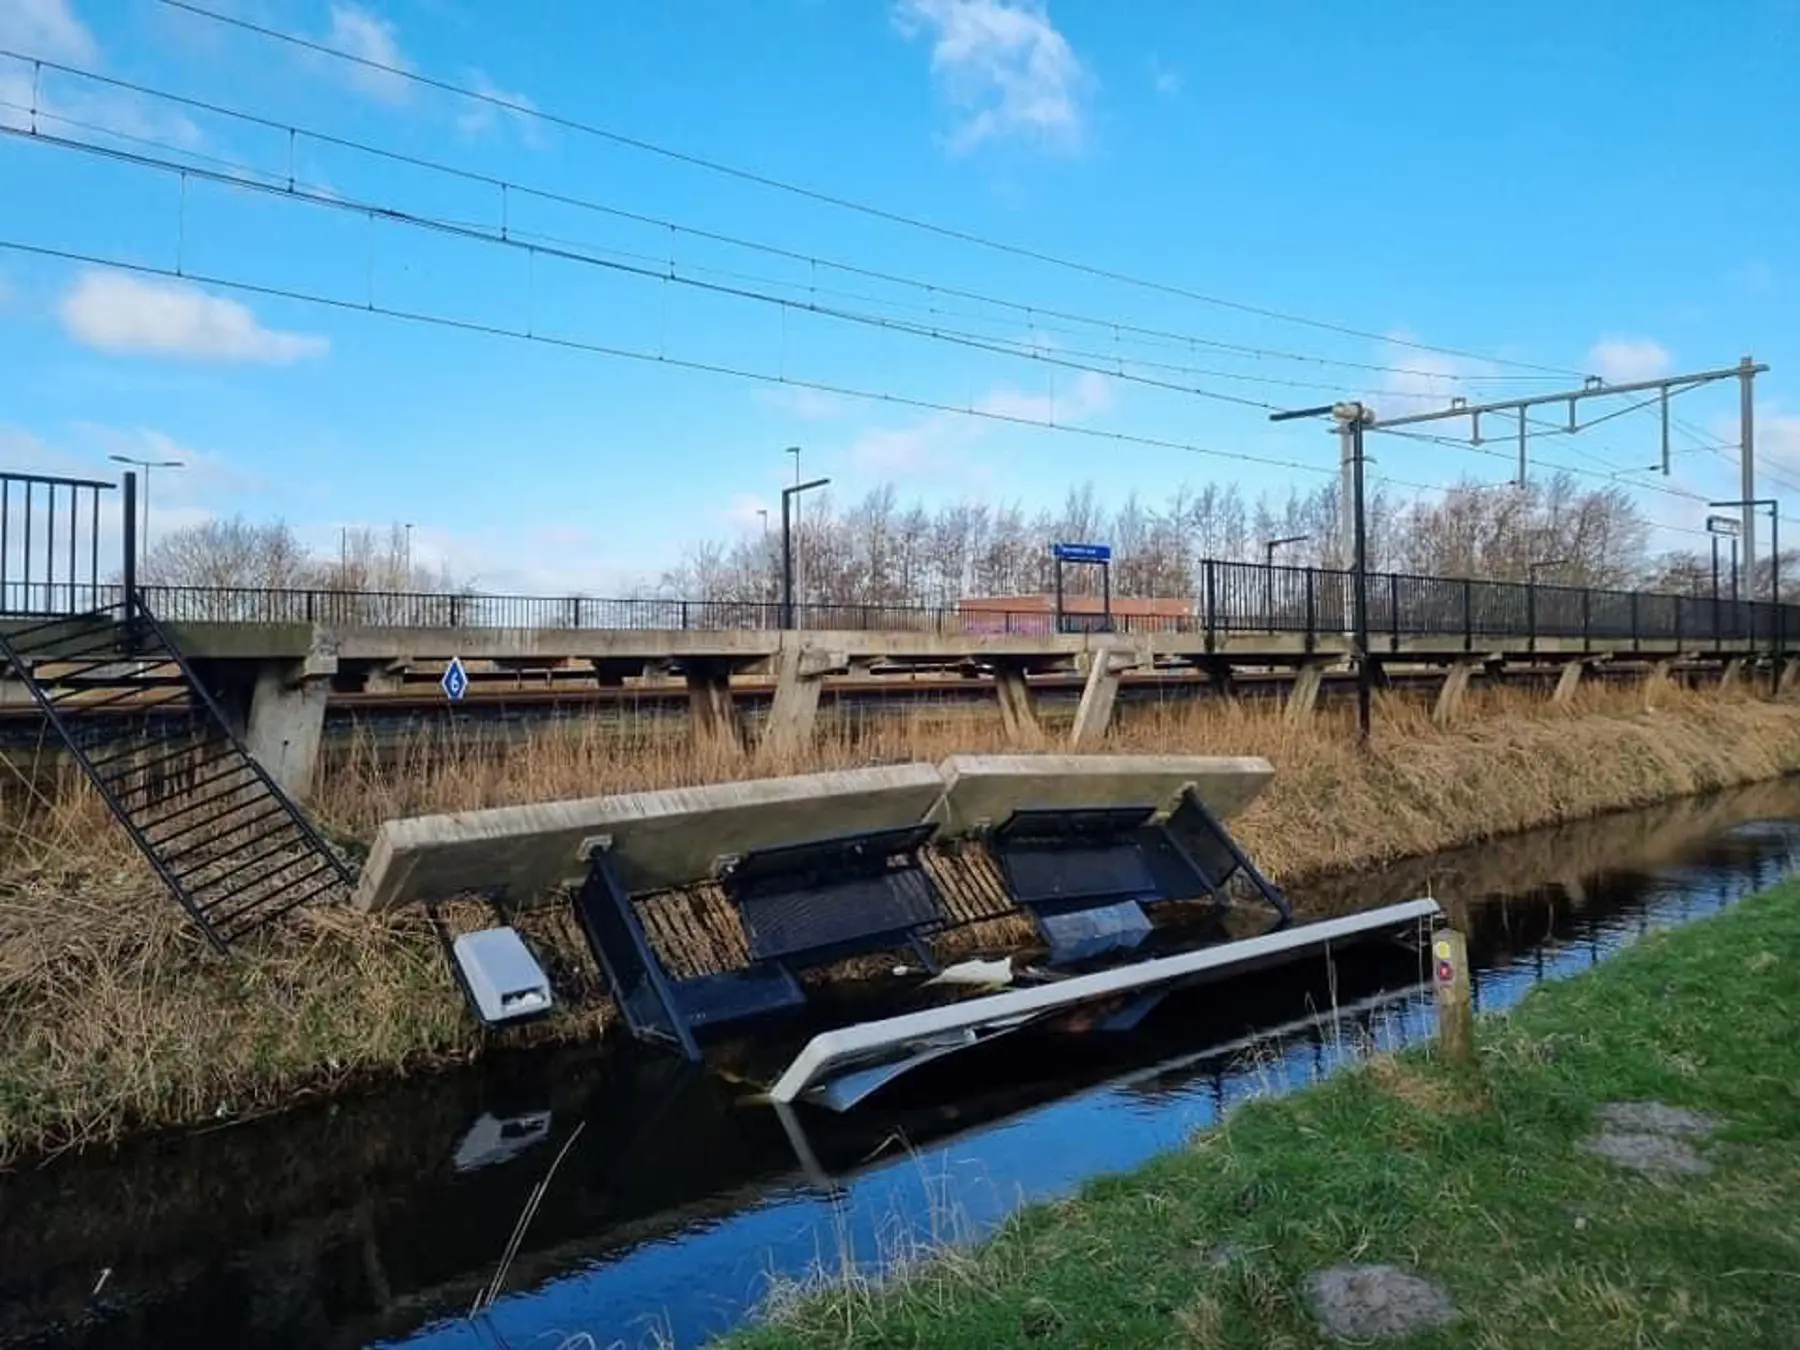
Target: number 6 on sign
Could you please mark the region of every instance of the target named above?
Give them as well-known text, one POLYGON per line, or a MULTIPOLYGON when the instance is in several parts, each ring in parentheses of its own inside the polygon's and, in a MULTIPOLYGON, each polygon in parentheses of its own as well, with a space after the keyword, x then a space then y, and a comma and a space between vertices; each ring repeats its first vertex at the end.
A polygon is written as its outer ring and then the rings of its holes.
POLYGON ((469 679, 465 668, 459 657, 452 657, 440 681, 440 685, 447 698, 454 703, 463 699, 469 687, 469 679))

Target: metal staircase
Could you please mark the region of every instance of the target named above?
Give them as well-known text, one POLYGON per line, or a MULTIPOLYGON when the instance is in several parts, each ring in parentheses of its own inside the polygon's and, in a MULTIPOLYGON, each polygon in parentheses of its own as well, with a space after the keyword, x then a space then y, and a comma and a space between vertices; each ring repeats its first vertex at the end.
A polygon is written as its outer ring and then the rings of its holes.
MULTIPOLYGON (((220 951, 299 905, 341 894, 354 882, 350 871, 253 757, 164 628, 137 597, 129 561, 124 587, 67 584, 67 600, 54 583, 28 583, 8 595, 0 577, 0 672, 23 685, 111 811, 209 941, 220 951)), ((127 521, 132 497, 128 476, 127 521)))

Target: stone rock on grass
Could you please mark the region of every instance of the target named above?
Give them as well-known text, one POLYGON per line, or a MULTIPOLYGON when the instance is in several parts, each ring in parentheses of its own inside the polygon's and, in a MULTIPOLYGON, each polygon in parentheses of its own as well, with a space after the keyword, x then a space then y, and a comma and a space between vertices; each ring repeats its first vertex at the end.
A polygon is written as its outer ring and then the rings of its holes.
POLYGON ((1704 1137, 1714 1132, 1721 1123, 1715 1118, 1703 1113, 1670 1106, 1656 1101, 1626 1101, 1601 1104, 1597 1114, 1606 1131, 1627 1134, 1647 1134, 1673 1136, 1686 1135, 1704 1137))
POLYGON ((1682 1140, 1664 1135, 1641 1133, 1603 1133, 1582 1141, 1579 1146, 1584 1150, 1624 1168, 1652 1177, 1671 1177, 1701 1175, 1710 1171, 1710 1164, 1682 1140))
POLYGON ((1445 1325, 1456 1317, 1456 1310, 1448 1294, 1430 1281, 1389 1265, 1341 1265, 1312 1273, 1307 1287, 1316 1315, 1329 1333, 1342 1339, 1362 1339, 1403 1336, 1424 1329, 1445 1325))

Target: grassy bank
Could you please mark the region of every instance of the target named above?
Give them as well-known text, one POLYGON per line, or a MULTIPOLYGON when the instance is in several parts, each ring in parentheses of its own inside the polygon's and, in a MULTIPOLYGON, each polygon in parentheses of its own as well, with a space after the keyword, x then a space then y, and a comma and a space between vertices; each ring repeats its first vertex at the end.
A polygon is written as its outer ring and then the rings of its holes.
POLYGON ((1800 1005, 1800 883, 1790 883, 1714 919, 1648 939, 1593 972, 1535 991, 1511 1016, 1481 1022, 1478 1064, 1454 1071, 1423 1051, 1375 1060, 1298 1095, 1249 1103, 1183 1149, 1128 1175, 1092 1183, 1076 1199, 1023 1211, 984 1246, 931 1258, 879 1285, 849 1283, 784 1300, 770 1323, 739 1335, 738 1350, 788 1350, 799 1347, 1308 1347, 1326 1340, 1315 1306, 1315 1274, 1348 1263, 1387 1265, 1436 1283, 1456 1307, 1454 1322, 1413 1333, 1413 1347, 1792 1347, 1800 1342, 1800 1055, 1791 1019, 1800 1005), (1686 1164, 1640 1174, 1592 1152, 1606 1104, 1649 1100, 1709 1114, 1718 1130, 1700 1141, 1635 1130, 1636 1149, 1664 1152, 1686 1164))
MULTIPOLYGON (((115 1136, 130 1129, 248 1115, 357 1082, 465 1059, 482 1048, 422 916, 304 912, 230 962, 213 958, 90 795, 73 790, 8 811, 0 844, 0 1160, 115 1136)), ((1397 698, 1380 701, 1375 751, 1360 753, 1348 714, 1333 709, 1297 730, 1269 711, 1203 702, 1132 711, 1105 748, 1267 755, 1279 770, 1272 788, 1239 823, 1240 837, 1279 880, 1367 866, 1533 826, 1769 778, 1800 767, 1800 712, 1751 699, 1665 691, 1651 713, 1636 690, 1593 689, 1571 713, 1515 691, 1471 699, 1471 718, 1459 729, 1439 732, 1416 705, 1397 698)), ((434 739, 399 764, 355 756, 320 783, 314 809, 331 828, 354 839, 391 815, 694 783, 750 774, 750 765, 693 753, 631 726, 548 730, 503 751, 434 739)), ((788 772, 1000 748, 997 728, 927 708, 857 726, 840 726, 788 772)), ((576 934, 560 912, 531 918, 532 934, 576 972, 587 969, 576 934)), ((607 1019, 603 1005, 537 1028, 537 1037, 591 1037, 607 1019)))

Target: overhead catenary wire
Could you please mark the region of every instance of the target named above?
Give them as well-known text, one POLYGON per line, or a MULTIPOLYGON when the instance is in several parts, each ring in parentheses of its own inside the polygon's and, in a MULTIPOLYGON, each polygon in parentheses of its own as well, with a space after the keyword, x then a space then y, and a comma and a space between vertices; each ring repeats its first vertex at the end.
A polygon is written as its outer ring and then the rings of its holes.
MULTIPOLYGON (((831 271, 1012 311, 1037 327, 1044 318, 1077 324, 1138 342, 1176 348, 1202 347, 1256 360, 1281 360, 1414 378, 1478 384, 1543 379, 1543 375, 1472 374, 1352 360, 1229 341, 1174 330, 1149 327, 1036 302, 994 295, 956 285, 827 257, 690 224, 396 150, 184 94, 0 47, 0 55, 126 92, 234 120, 300 138, 492 188, 503 194, 536 199, 831 271)), ((7 101, 15 110, 135 143, 151 145, 202 160, 230 163, 116 129, 81 122, 56 112, 7 101)), ((243 171, 275 183, 297 186, 296 176, 239 164, 243 171)), ((1401 397, 1430 397, 1408 392, 1401 397)))
MULTIPOLYGON (((416 216, 390 207, 355 201, 257 166, 216 156, 194 156, 215 168, 211 172, 177 161, 125 153, 108 146, 17 128, 0 127, 1 133, 57 148, 83 151, 166 172, 201 177, 235 188, 251 188, 320 207, 334 207, 399 223, 471 234, 483 241, 520 248, 544 245, 533 252, 610 267, 620 257, 655 266, 619 267, 644 277, 688 285, 690 281, 672 262, 653 255, 612 250, 574 254, 571 249, 591 250, 600 247, 580 240, 512 228, 499 235, 477 223, 443 217, 416 216)), ((821 316, 878 327, 1179 392, 1236 401, 1266 410, 1272 405, 1136 374, 1125 367, 1172 372, 1226 381, 1328 391, 1338 386, 1316 382, 1253 374, 1036 342, 931 323, 927 325, 846 311, 788 297, 722 288, 736 297, 784 305, 821 316)), ((43 118, 96 135, 177 153, 188 153, 164 142, 60 114, 38 113, 43 118)), ((681 263, 681 269, 774 286, 794 284, 776 278, 681 263)), ((1438 395, 1408 391, 1390 391, 1384 396, 1431 400, 1438 395)), ((827 290, 869 303, 886 303, 879 297, 827 290)), ((0 109, 26 110, 24 106, 0 98, 0 109)))
MULTIPOLYGON (((1703 494, 1659 483, 1623 483, 1623 474, 1649 471, 1646 469, 1624 469, 1611 473, 1540 459, 1533 461, 1543 468, 1608 482, 1631 488, 1655 492, 1687 500, 1702 502, 1706 500, 1703 494)), ((1397 429, 1384 429, 1378 422, 1368 427, 1369 432, 1413 441, 1440 445, 1470 453, 1512 462, 1515 457, 1511 452, 1490 449, 1485 445, 1474 445, 1450 436, 1397 429)))
POLYGON ((706 281, 670 270, 630 263, 568 248, 531 242, 503 232, 341 196, 272 184, 212 169, 64 137, 0 126, 0 136, 16 138, 37 145, 72 150, 117 160, 187 179, 196 178, 236 190, 259 192, 290 201, 563 261, 596 267, 642 279, 668 283, 724 297, 777 306, 802 313, 1012 357, 1188 395, 1267 411, 1277 406, 1266 401, 1078 361, 1057 354, 1053 350, 964 335, 948 330, 846 310, 741 287, 706 281))
POLYGON ((507 112, 778 192, 958 242, 1123 285, 1259 317, 1424 352, 1483 361, 1544 374, 1579 376, 1582 372, 1408 339, 1229 299, 958 228, 800 184, 620 132, 495 93, 476 89, 348 51, 296 34, 184 0, 160 0, 165 6, 264 37, 507 112))
POLYGON ((9 239, 0 239, 0 250, 120 270, 172 280, 180 280, 341 311, 366 314, 479 335, 512 339, 561 349, 689 371, 718 375, 771 386, 796 388, 870 402, 959 416, 1118 443, 1182 451, 1200 456, 1333 476, 1338 469, 1299 461, 1198 445, 1192 442, 1033 417, 973 405, 963 406, 917 397, 623 347, 361 301, 215 275, 9 239))
MULTIPOLYGON (((38 143, 91 152, 172 173, 189 174, 210 178, 232 188, 257 190, 296 199, 306 203, 421 227, 463 233, 484 242, 569 258, 574 261, 593 262, 661 280, 690 280, 647 269, 635 268, 581 255, 541 247, 517 236, 503 238, 479 227, 473 227, 421 217, 339 197, 329 197, 265 182, 244 179, 232 174, 199 169, 168 161, 52 136, 9 128, 0 128, 0 133, 24 137, 38 143)), ((1005 355, 1028 358, 1090 371, 1112 378, 1135 378, 1112 369, 1086 366, 1050 355, 1038 349, 972 340, 952 331, 923 329, 917 326, 896 323, 873 316, 858 315, 813 305, 798 305, 781 297, 756 295, 746 297, 790 305, 829 317, 845 319, 963 343, 1005 355)), ((1445 436, 1385 429, 1376 424, 1374 429, 1395 436, 1449 446, 1493 458, 1510 460, 1511 454, 1445 436)), ((1626 469, 1600 461, 1611 472, 1603 473, 1539 459, 1543 467, 1617 482, 1623 474, 1642 471, 1637 469, 1626 469)), ((1217 397, 1266 409, 1269 404, 1158 381, 1138 379, 1142 382, 1208 397, 1217 397)), ((1654 484, 1636 484, 1648 489, 1699 501, 1699 495, 1654 484)), ((1567 426, 1530 419, 1547 433, 1570 434, 1567 426)), ((1614 413, 1584 424, 1580 430, 1619 415, 1614 413)), ((432 316, 396 312, 396 317, 427 318, 432 316)), ((704 283, 693 283, 708 289, 725 289, 729 293, 745 295, 727 288, 713 288, 704 283)), ((1646 405, 1642 402, 1620 412, 1633 411, 1646 405)), ((1439 490, 1430 485, 1413 484, 1424 490, 1439 490)), ((296 297, 316 299, 323 304, 328 297, 296 297)), ((175 268, 171 275, 181 275, 181 268, 175 268)), ((351 306, 366 309, 367 305, 351 306)), ((786 381, 801 384, 805 381, 786 381)))
MULTIPOLYGON (((758 297, 824 315, 864 323, 875 322, 915 334, 980 345, 1000 344, 992 349, 1023 359, 1065 364, 1078 358, 1078 368, 1130 381, 1126 366, 1235 382, 1333 392, 1339 385, 1155 360, 1122 352, 1108 353, 961 329, 935 322, 925 325, 844 312, 787 297, 758 297)), ((318 206, 332 205, 379 214, 405 224, 405 213, 365 203, 354 203, 321 187, 244 161, 196 153, 154 138, 0 99, 0 108, 22 112, 94 135, 193 158, 221 172, 213 179, 235 187, 251 187, 318 206)), ((798 287, 801 283, 733 270, 672 261, 657 255, 610 249, 589 255, 594 260, 625 258, 653 266, 650 270, 662 281, 681 281, 680 270, 769 285, 798 287)), ((121 154, 111 147, 18 128, 0 127, 0 132, 58 148, 83 150, 147 167, 201 176, 199 168, 179 161, 121 154)), ((420 217, 418 222, 473 231, 487 239, 521 246, 536 243, 553 253, 558 246, 597 251, 599 244, 512 227, 497 239, 479 223, 444 217, 420 217)), ((809 294, 825 293, 873 304, 921 310, 926 308, 863 293, 808 285, 809 294)), ((1442 395, 1418 391, 1388 390, 1382 395, 1432 402, 1442 395)), ((1142 382, 1193 393, 1193 389, 1156 380, 1142 382)), ((956 315, 959 311, 928 311, 956 315)))

